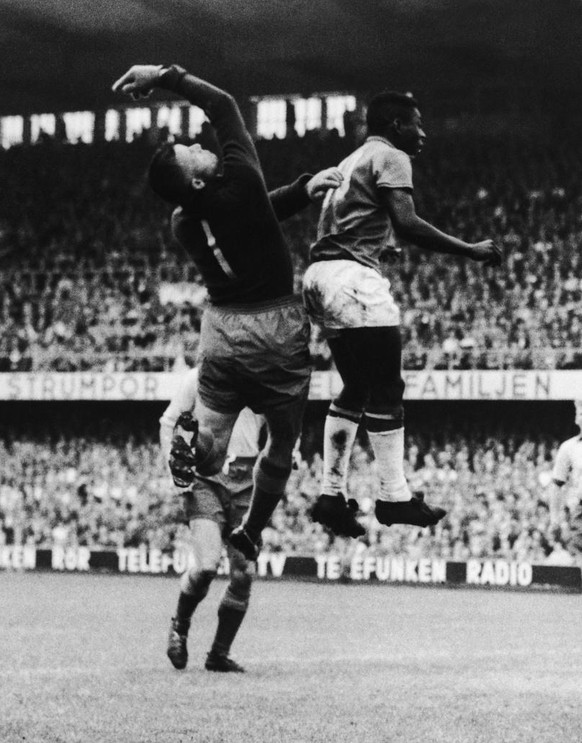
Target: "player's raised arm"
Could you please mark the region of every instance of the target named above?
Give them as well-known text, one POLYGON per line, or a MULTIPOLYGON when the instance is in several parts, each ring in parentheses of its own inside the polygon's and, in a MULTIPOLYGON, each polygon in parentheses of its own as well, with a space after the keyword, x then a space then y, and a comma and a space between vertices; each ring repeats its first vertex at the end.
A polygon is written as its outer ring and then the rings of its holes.
POLYGON ((306 174, 299 177, 295 182, 270 191, 269 196, 278 221, 283 221, 299 212, 311 203, 319 201, 323 198, 329 189, 337 189, 343 181, 343 176, 337 167, 331 167, 318 172, 314 175, 306 174))
POLYGON ((135 99, 149 96, 153 89, 162 89, 170 91, 187 100, 193 105, 202 108, 216 132, 225 160, 231 155, 236 155, 238 149, 248 163, 249 157, 258 167, 258 157, 251 138, 247 130, 235 99, 229 93, 194 75, 177 65, 165 67, 161 65, 134 65, 112 85, 112 91, 129 95, 135 99))
POLYGON ((500 249, 491 239, 475 243, 468 243, 445 233, 424 220, 417 215, 412 195, 409 190, 396 188, 381 188, 380 193, 380 199, 387 209, 395 231, 398 236, 429 251, 464 256, 489 266, 497 266, 501 264, 502 256, 500 249))
POLYGON ((183 68, 177 65, 166 66, 160 65, 134 65, 112 85, 112 90, 135 97, 148 97, 155 88, 173 91, 194 105, 204 110, 211 122, 220 115, 220 108, 238 109, 236 102, 231 95, 217 87, 189 73, 183 68))

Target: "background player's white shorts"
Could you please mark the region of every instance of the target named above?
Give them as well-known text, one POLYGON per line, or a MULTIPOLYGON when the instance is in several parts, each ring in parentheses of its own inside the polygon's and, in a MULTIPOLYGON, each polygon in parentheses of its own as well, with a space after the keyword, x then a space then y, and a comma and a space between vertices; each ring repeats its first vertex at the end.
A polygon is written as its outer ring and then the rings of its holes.
POLYGON ((362 327, 376 327, 397 326, 400 322, 400 312, 390 292, 390 282, 373 269, 350 260, 317 261, 306 269, 303 281, 303 295, 306 308, 311 320, 325 330, 335 330, 362 327))

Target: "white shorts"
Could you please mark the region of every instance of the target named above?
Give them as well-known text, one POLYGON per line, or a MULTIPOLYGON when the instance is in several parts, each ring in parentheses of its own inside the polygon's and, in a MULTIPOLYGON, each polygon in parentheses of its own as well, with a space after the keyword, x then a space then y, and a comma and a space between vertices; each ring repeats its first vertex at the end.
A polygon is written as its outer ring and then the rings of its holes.
POLYGON ((400 322, 400 312, 390 292, 390 282, 372 269, 350 260, 318 261, 309 266, 303 278, 303 298, 310 320, 325 330, 335 330, 362 327, 379 327, 398 326, 400 322))

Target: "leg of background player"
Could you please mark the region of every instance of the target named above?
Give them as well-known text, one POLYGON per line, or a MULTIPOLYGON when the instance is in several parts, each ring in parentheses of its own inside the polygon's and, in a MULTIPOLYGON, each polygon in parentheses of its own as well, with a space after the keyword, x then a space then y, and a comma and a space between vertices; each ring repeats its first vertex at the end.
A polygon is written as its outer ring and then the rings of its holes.
POLYGON ((175 615, 172 620, 168 641, 167 655, 174 666, 179 669, 185 668, 188 660, 187 639, 191 617, 199 603, 206 597, 210 584, 216 575, 222 552, 222 543, 220 527, 216 521, 208 519, 193 519, 190 524, 192 535, 195 560, 195 566, 183 575, 181 581, 181 589, 175 615))

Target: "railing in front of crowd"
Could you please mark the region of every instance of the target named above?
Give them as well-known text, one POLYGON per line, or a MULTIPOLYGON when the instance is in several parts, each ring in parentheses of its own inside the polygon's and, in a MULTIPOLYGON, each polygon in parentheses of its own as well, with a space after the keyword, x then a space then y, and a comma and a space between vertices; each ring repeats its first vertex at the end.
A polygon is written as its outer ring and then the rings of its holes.
MULTIPOLYGON (((8 354, 0 354, 0 373, 32 372, 61 372, 84 371, 97 373, 134 372, 167 372, 195 365, 197 334, 193 333, 183 337, 183 347, 178 354, 174 342, 171 350, 133 349, 129 351, 99 352, 72 352, 68 350, 62 352, 50 347, 46 349, 35 348, 33 353, 23 353, 18 360, 8 354)), ((455 359, 437 348, 403 352, 403 369, 408 370, 533 370, 582 369, 582 350, 571 348, 545 348, 522 350, 499 350, 481 349, 477 347, 455 359)), ((334 367, 328 359, 314 357, 314 368, 324 372, 334 367)))

